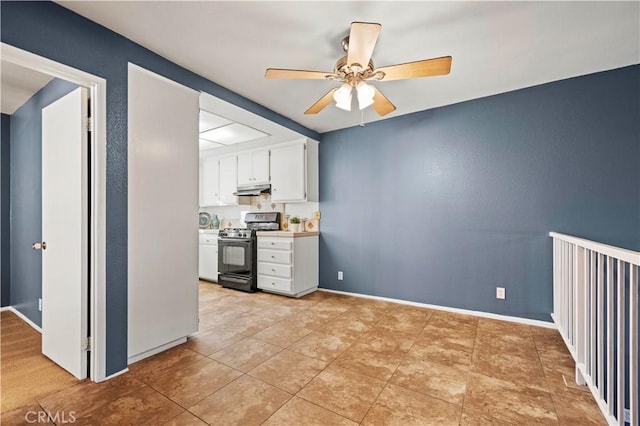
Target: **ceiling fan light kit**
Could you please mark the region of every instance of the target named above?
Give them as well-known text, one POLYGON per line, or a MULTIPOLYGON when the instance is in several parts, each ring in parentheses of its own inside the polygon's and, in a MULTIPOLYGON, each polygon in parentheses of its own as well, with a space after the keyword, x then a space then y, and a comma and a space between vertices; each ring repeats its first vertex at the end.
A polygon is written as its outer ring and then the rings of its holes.
POLYGON ((352 88, 349 84, 345 83, 333 93, 333 98, 336 103, 336 107, 347 111, 351 111, 352 93, 352 88))
POLYGON ((374 102, 375 89, 371 86, 367 84, 363 81, 361 81, 356 85, 357 97, 358 97, 359 109, 362 110, 372 105, 374 102))
POLYGON ((306 110, 304 114, 315 114, 319 112, 332 102, 336 101, 336 107, 347 111, 351 111, 352 90, 356 89, 360 111, 370 106, 380 115, 383 116, 397 109, 376 87, 369 85, 364 81, 386 81, 445 75, 450 72, 452 57, 448 56, 383 67, 375 69, 371 57, 382 26, 378 23, 352 22, 349 35, 341 42, 346 55, 337 61, 333 72, 314 71, 268 68, 265 73, 265 79, 325 79, 334 80, 344 83, 338 88, 334 88, 306 110))

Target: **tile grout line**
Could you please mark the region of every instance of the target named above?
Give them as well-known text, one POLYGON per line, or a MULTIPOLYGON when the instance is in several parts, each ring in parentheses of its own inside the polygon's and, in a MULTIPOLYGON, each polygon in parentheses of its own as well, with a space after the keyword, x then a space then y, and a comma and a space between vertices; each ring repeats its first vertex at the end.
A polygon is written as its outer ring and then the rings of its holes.
POLYGON ((463 400, 461 406, 459 424, 461 424, 463 419, 464 411, 464 407, 467 399, 467 395, 469 391, 469 384, 473 367, 473 356, 476 350, 478 335, 478 324, 476 324, 474 340, 471 357, 471 362, 468 369, 467 374, 467 379, 465 385, 465 392, 463 396, 463 400))
MULTIPOLYGON (((302 396, 299 396, 299 394, 303 389, 323 372, 329 368, 343 353, 359 341, 359 338, 367 332, 361 334, 358 338, 355 338, 351 344, 346 348, 336 357, 332 361, 319 360, 327 363, 327 365, 320 371, 299 390, 294 396, 302 399, 305 401, 322 408, 335 414, 350 421, 352 421, 351 419, 326 407, 321 406, 314 402, 308 400, 302 396)), ((373 402, 372 404, 364 415, 362 421, 364 418, 373 405, 373 402)), ((378 323, 382 319, 380 319, 374 323, 374 325, 378 323)), ((352 309, 350 307, 345 313, 352 309)), ((378 399, 379 393, 374 402, 378 399)), ((311 357, 309 358, 316 359, 318 358, 311 357)), ((306 356, 308 355, 301 354, 300 355, 306 356)), ((358 424, 362 424, 359 421, 358 424)), ((383 391, 381 389, 380 393, 383 391)))
POLYGON ((536 354, 540 363, 542 370, 545 383, 548 391, 549 397, 550 397, 556 418, 559 422, 560 418, 558 414, 558 410, 556 400, 556 398, 554 398, 555 392, 552 392, 551 388, 548 381, 546 372, 545 371, 540 354, 540 349, 539 351, 538 345, 532 335, 532 339, 534 343, 534 347, 536 348, 536 354))
MULTIPOLYGON (((412 347, 414 346, 417 340, 414 339, 412 344, 408 351, 405 353, 393 372, 386 381, 384 386, 382 388, 365 413, 362 419, 359 423, 361 425, 363 424, 364 420, 375 405, 383 391, 388 387, 393 376, 401 364, 407 356, 412 347)), ((424 326, 423 326, 421 331, 415 336, 419 336, 424 330, 424 329, 429 322, 433 314, 432 312, 431 314, 427 319, 424 326)))
MULTIPOLYGON (((227 386, 231 384, 239 379, 245 375, 247 374, 243 373, 242 374, 235 378, 218 389, 199 401, 191 406, 191 408, 197 405, 206 399, 225 388, 227 386)), ((204 422, 205 424, 210 425, 212 425, 211 424, 200 417, 195 413, 189 410, 191 409, 184 407, 185 411, 204 422)), ((240 370, 235 370, 238 371, 240 370)))

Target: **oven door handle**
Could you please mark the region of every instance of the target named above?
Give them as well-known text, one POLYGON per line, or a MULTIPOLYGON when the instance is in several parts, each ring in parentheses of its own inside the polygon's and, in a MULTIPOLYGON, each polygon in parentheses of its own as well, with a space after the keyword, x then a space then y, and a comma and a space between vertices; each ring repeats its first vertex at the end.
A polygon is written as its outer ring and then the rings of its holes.
POLYGON ((242 243, 251 242, 251 239, 230 238, 219 237, 218 240, 220 242, 235 242, 242 243))
POLYGON ((224 281, 226 281, 239 284, 246 284, 247 280, 245 279, 240 279, 236 278, 226 275, 221 275, 220 278, 224 281))

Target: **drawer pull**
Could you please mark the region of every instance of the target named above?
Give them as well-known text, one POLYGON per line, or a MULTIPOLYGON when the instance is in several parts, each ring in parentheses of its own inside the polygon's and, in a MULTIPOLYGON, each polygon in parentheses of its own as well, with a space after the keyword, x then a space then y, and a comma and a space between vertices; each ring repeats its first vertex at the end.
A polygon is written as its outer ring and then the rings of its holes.
POLYGON ((274 272, 275 272, 275 269, 272 268, 271 271, 274 272))
POLYGON ((274 245, 276 244, 273 242, 271 242, 272 247, 274 245))
POLYGON ((275 259, 275 256, 272 255, 271 258, 274 259, 275 259))

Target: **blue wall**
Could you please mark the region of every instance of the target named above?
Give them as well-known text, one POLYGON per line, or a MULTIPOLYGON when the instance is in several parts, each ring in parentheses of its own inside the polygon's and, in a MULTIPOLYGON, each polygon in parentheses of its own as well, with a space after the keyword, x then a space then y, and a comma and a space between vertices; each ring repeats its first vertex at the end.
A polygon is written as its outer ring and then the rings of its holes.
POLYGON ((10 251, 9 247, 10 235, 9 225, 10 203, 9 195, 10 179, 10 116, 5 114, 1 114, 0 129, 0 234, 0 306, 4 307, 10 305, 10 251))
POLYGON ((320 207, 322 211, 322 229, 320 253, 320 284, 326 288, 549 321, 552 310, 552 247, 548 231, 557 231, 640 251, 640 83, 640 65, 557 82, 390 119, 384 121, 323 134, 320 145, 320 207), (495 286, 506 287, 506 301, 495 299, 495 286), (344 281, 337 281, 337 270, 344 271, 344 281))
POLYGON ((42 157, 42 109, 53 102, 75 89, 77 85, 55 78, 40 90, 14 113, 11 116, 10 139, 10 163, 11 167, 10 190, 11 213, 10 238, 11 265, 10 292, 11 305, 41 327, 41 313, 38 309, 38 299, 42 297, 42 251, 32 250, 32 243, 42 240, 42 175, 41 171, 42 157))
POLYGON ((201 90, 312 138, 319 139, 318 134, 245 98, 176 65, 119 35, 51 2, 21 2, 1 1, 0 6, 0 38, 3 42, 107 79, 107 132, 106 245, 106 347, 106 374, 110 375, 127 367, 127 63, 131 62, 196 90, 201 90))

